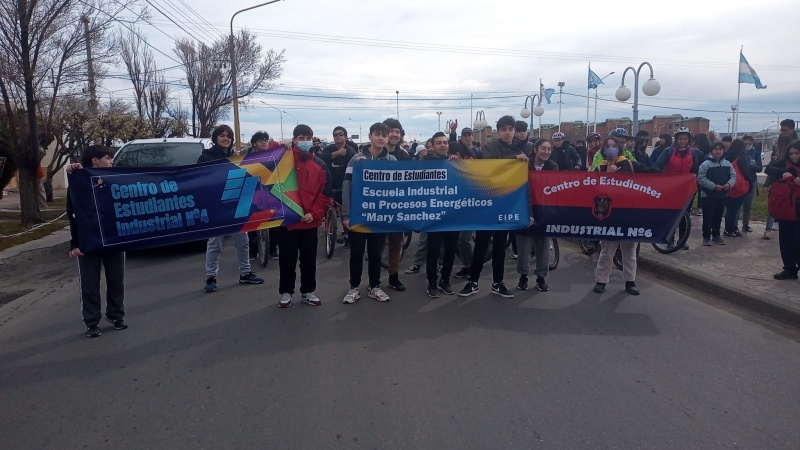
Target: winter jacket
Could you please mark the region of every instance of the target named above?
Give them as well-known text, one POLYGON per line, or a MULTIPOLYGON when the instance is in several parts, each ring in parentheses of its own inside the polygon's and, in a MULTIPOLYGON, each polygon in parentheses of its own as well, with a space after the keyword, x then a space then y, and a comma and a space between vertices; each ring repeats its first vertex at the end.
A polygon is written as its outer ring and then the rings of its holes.
POLYGON ((357 152, 356 148, 352 147, 345 142, 345 147, 346 151, 345 155, 333 157, 332 155, 337 149, 335 144, 328 145, 323 149, 322 153, 318 155, 325 163, 331 173, 332 181, 332 189, 341 190, 345 176, 348 163, 357 152))
POLYGON ((494 139, 487 143, 482 150, 484 160, 485 159, 513 159, 523 152, 512 145, 506 143, 499 139, 494 139))
POLYGON ((231 154, 231 149, 225 149, 215 143, 211 148, 203 150, 197 161, 199 163, 216 160, 228 158, 231 154))
POLYGON ((457 140, 453 141, 451 140, 449 144, 449 154, 456 154, 460 155, 464 159, 472 159, 477 158, 473 148, 468 148, 461 140, 457 140))
POLYGON ((411 157, 406 150, 399 145, 395 145, 395 147, 389 151, 389 154, 395 157, 397 161, 402 161, 411 160, 411 157))
POLYGON ((640 150, 634 149, 632 154, 636 161, 644 166, 649 168, 651 166, 650 161, 650 156, 646 154, 646 150, 640 150))
POLYGON ((311 154, 305 154, 296 146, 292 151, 294 158, 295 171, 298 188, 298 203, 304 212, 312 214, 312 222, 308 223, 300 222, 286 226, 287 230, 313 229, 320 226, 327 206, 332 196, 332 178, 327 166, 322 159, 311 154))
POLYGON ((575 167, 582 167, 580 157, 574 148, 565 143, 560 147, 553 147, 550 159, 559 165, 559 170, 574 170, 575 167))
POLYGON ((713 159, 712 155, 708 155, 702 164, 698 167, 697 182, 701 189, 701 198, 707 197, 722 198, 726 198, 729 192, 724 190, 716 191, 713 188, 717 185, 723 186, 727 184, 732 188, 736 182, 736 175, 732 164, 723 157, 718 160, 713 159))
MULTIPOLYGON (((614 173, 634 173, 634 169, 632 161, 624 156, 618 156, 614 164, 617 166, 617 171, 614 173)), ((596 171, 603 172, 607 172, 609 164, 607 159, 603 159, 595 170, 596 171)))
MULTIPOLYGON (((667 148, 661 152, 653 168, 658 170, 659 172, 663 172, 672 157, 676 147, 675 146, 667 148)), ((699 168, 699 166, 703 161, 703 155, 699 150, 691 148, 687 148, 687 151, 692 151, 692 164, 690 172, 696 174, 699 168)))
POLYGON ((754 162, 756 164, 750 166, 751 179, 757 180, 757 173, 760 173, 763 169, 762 156, 762 152, 760 148, 754 147, 747 151, 749 160, 754 162))
POLYGON ((650 156, 650 167, 654 167, 656 164, 661 154, 663 153, 664 147, 660 146, 654 148, 650 156))
MULTIPOLYGON (((558 165, 554 162, 548 158, 544 163, 542 170, 549 171, 555 171, 559 170, 558 165)), ((535 164, 535 158, 530 158, 528 166, 529 166, 529 171, 536 171, 535 164)))
POLYGON ((350 214, 350 209, 353 167, 357 162, 365 159, 368 160, 379 160, 394 161, 398 160, 392 155, 388 151, 385 147, 378 156, 374 157, 370 152, 368 146, 365 147, 351 159, 347 166, 344 180, 342 188, 342 220, 349 220, 350 214))

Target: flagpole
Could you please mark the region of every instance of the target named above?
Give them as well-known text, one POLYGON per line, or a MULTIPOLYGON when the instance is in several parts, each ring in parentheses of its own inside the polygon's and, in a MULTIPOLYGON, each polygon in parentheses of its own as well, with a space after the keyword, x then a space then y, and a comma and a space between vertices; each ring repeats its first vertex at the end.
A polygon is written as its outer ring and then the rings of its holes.
MULTIPOLYGON (((587 82, 587 99, 586 120, 586 137, 588 137, 589 133, 589 118, 590 96, 590 85, 588 81, 587 82)), ((588 75, 591 74, 591 62, 589 62, 589 71, 587 75, 587 81, 588 79, 588 75)))
MULTIPOLYGON (((737 93, 737 97, 736 108, 734 112, 733 137, 736 138, 738 133, 738 129, 739 107, 740 103, 741 81, 740 77, 738 75, 739 69, 737 65, 737 86, 738 84, 737 93)), ((741 64, 741 60, 743 52, 743 44, 740 48, 740 53, 739 64, 741 64)))

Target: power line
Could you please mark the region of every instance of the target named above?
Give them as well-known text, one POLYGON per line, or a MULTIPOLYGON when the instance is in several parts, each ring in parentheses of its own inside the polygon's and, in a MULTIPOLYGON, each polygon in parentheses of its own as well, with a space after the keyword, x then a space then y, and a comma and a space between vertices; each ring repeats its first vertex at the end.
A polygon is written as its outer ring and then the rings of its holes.
POLYGON ((203 41, 188 31, 180 25, 174 20, 155 5, 149 0, 144 1, 155 9, 161 14, 183 31, 193 39, 203 44, 203 41))

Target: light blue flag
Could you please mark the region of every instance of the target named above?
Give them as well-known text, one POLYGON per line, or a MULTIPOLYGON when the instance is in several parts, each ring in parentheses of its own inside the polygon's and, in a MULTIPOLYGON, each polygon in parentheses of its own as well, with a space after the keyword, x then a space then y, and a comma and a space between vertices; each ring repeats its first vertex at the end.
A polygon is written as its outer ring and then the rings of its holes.
POLYGON ((554 93, 555 91, 556 90, 552 88, 548 88, 544 90, 544 95, 547 102, 549 105, 551 102, 551 97, 554 93))
POLYGON ((757 89, 765 89, 768 87, 766 85, 762 85, 760 79, 754 69, 750 65, 742 53, 740 51, 739 74, 739 83, 746 83, 755 84, 757 89))
POLYGON ((588 76, 588 89, 595 89, 597 88, 599 84, 604 84, 601 78, 594 72, 589 67, 588 76))

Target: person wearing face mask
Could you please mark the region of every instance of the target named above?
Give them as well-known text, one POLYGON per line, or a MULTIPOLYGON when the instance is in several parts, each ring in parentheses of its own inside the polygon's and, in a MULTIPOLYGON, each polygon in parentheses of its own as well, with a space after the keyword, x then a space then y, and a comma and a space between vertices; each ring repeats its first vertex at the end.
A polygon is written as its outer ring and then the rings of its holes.
MULTIPOLYGON (((211 138, 214 145, 210 148, 204 150, 198 159, 198 163, 225 159, 232 155, 234 131, 228 126, 223 124, 218 126, 213 130, 211 138)), ((251 270, 249 255, 249 238, 247 233, 235 233, 230 235, 235 246, 240 275, 239 284, 261 284, 265 281, 254 274, 251 270)), ((205 262, 206 280, 204 287, 205 292, 210 293, 217 290, 217 277, 219 269, 219 262, 222 245, 226 235, 209 238, 207 245, 205 262)))
POLYGON ((325 210, 332 197, 332 177, 327 166, 322 160, 311 153, 313 146, 313 131, 308 125, 300 124, 295 127, 293 134, 295 145, 291 150, 294 157, 295 172, 298 186, 298 196, 297 203, 305 213, 299 223, 278 227, 276 233, 279 249, 279 308, 291 307, 296 279, 296 268, 299 256, 300 270, 300 290, 302 302, 314 306, 320 306, 321 300, 315 295, 316 285, 316 262, 318 238, 317 229, 321 224, 325 210))
MULTIPOLYGON (((631 295, 639 295, 640 292, 635 283, 637 267, 636 242, 606 241, 601 241, 601 250, 595 273, 596 286, 592 290, 597 293, 604 293, 610 276, 612 261, 618 247, 622 251, 623 276, 625 283, 625 291, 631 295)), ((608 137, 604 142, 603 159, 595 170, 600 172, 617 173, 634 173, 634 165, 628 158, 620 154, 620 150, 616 138, 608 137)))

